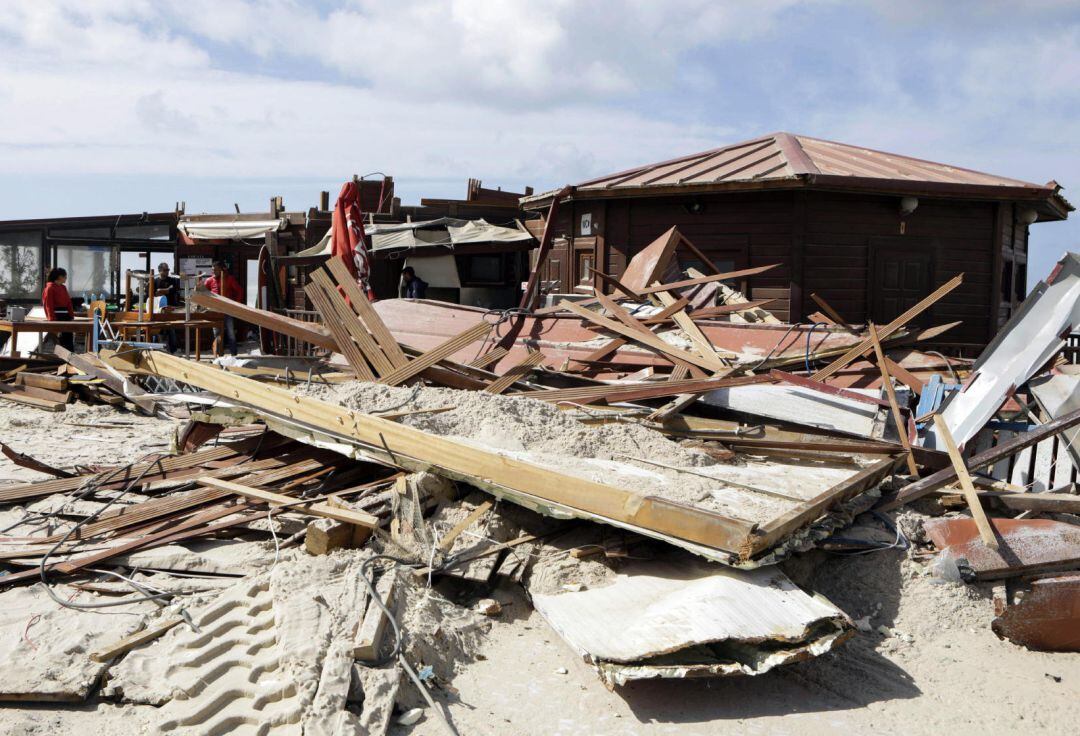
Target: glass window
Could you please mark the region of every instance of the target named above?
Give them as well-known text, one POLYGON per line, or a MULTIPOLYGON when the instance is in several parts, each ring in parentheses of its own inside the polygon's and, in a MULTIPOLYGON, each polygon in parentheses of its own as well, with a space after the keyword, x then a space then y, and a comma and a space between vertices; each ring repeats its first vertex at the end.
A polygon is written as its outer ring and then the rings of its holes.
POLYGON ((125 226, 117 227, 115 231, 115 238, 118 240, 169 240, 169 225, 165 224, 158 225, 147 225, 125 226))
POLYGON ((111 228, 107 226, 103 227, 63 228, 49 227, 49 236, 52 238, 70 238, 87 239, 91 238, 96 239, 109 240, 111 236, 111 228))
POLYGON ((259 296, 258 282, 259 274, 259 263, 258 259, 248 259, 246 262, 246 303, 248 306, 257 307, 259 296))
POLYGON ((0 232, 0 297, 11 299, 36 299, 40 294, 42 286, 41 231, 0 232))
POLYGON ((471 284, 497 284, 503 281, 503 259, 500 254, 493 255, 473 255, 464 257, 465 275, 463 280, 471 284))
POLYGON ((112 270, 112 250, 107 246, 81 245, 58 245, 56 249, 56 265, 66 270, 68 274, 67 287, 71 297, 89 298, 91 294, 111 296, 112 292, 111 278, 112 270))

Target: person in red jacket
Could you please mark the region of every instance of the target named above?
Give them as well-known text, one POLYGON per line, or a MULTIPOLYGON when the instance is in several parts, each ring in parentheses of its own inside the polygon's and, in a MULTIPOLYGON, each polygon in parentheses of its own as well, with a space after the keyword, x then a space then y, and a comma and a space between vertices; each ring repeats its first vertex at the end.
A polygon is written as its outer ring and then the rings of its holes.
MULTIPOLYGON (((227 264, 222 260, 215 260, 213 264, 213 275, 204 281, 204 286, 211 292, 224 298, 242 302, 244 298, 244 292, 238 281, 228 270, 227 264)), ((237 343, 234 318, 225 315, 222 330, 214 330, 214 355, 220 354, 220 342, 223 331, 225 346, 231 355, 237 356, 237 343)))
MULTIPOLYGON (((48 272, 47 283, 42 293, 42 304, 48 320, 53 321, 69 321, 74 319, 74 306, 65 285, 68 273, 62 268, 53 268, 48 272)), ((70 351, 74 351, 74 332, 58 332, 57 342, 70 351)))

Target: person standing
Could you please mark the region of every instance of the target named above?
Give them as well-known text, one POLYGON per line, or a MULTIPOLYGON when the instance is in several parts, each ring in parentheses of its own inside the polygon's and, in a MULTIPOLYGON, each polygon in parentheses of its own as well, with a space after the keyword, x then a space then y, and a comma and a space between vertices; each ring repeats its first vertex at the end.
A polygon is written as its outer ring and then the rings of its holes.
MULTIPOLYGON (((74 317, 74 305, 66 288, 67 272, 62 268, 53 268, 48 272, 47 283, 42 293, 42 304, 48 320, 53 321, 72 321, 74 317)), ((57 337, 57 342, 69 351, 74 351, 74 333, 61 331, 57 337)))
MULTIPOLYGON (((180 299, 180 280, 170 275, 170 270, 167 263, 163 262, 157 266, 158 274, 154 279, 154 289, 155 299, 164 298, 166 307, 178 307, 180 299)), ((164 329, 161 334, 165 341, 169 353, 175 353, 178 346, 177 330, 173 329, 164 329)))
POLYGON ((407 266, 402 270, 401 277, 403 288, 403 298, 422 299, 426 298, 426 291, 428 283, 416 275, 415 271, 412 266, 407 266))
MULTIPOLYGON (((242 302, 244 297, 243 290, 238 281, 228 270, 227 264, 222 260, 214 260, 213 265, 213 275, 205 280, 204 285, 209 291, 221 297, 235 301, 242 302)), ((220 341, 224 336, 225 347, 233 357, 237 355, 237 343, 235 325, 233 317, 226 315, 221 330, 215 329, 214 351, 215 355, 220 355, 220 341)))

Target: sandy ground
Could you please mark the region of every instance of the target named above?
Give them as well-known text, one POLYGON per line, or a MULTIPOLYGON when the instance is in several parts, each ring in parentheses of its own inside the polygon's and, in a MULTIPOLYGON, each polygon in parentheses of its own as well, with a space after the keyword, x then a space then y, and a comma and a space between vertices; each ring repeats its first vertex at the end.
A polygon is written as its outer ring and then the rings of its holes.
MULTIPOLYGON (((1080 655, 1035 653, 996 638, 989 628, 992 612, 988 589, 933 582, 925 568, 893 550, 851 558, 813 552, 786 565, 794 581, 813 586, 856 619, 869 615, 872 629, 817 660, 785 667, 760 677, 717 680, 642 682, 609 693, 592 670, 552 632, 518 589, 500 589, 493 596, 507 604, 470 664, 452 682, 456 694, 443 693, 460 734, 472 734, 739 734, 772 733, 815 734, 830 730, 867 733, 887 731, 909 734, 1024 733, 1071 733, 1080 717, 1080 655)), ((175 422, 140 417, 106 407, 79 407, 57 416, 0 403, 0 440, 55 465, 128 461, 135 455, 167 448, 175 422), (111 442, 80 441, 79 436, 110 437, 111 442), (131 422, 105 429, 102 422, 131 422)), ((149 733, 158 716, 156 708, 93 701, 77 705, 8 703, 0 711, 0 734, 78 734, 82 736, 149 733)), ((424 736, 444 733, 431 713, 412 727, 397 726, 391 733, 424 736)), ((0 458, 0 479, 40 477, 0 458)))

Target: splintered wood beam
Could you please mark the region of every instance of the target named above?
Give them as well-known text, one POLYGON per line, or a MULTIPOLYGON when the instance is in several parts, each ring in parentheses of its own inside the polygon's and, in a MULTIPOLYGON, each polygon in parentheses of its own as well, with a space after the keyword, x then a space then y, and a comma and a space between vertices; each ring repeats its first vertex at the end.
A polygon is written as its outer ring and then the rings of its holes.
POLYGON ((287 506, 292 510, 299 511, 359 526, 373 529, 378 527, 380 523, 379 518, 370 514, 323 502, 306 502, 295 497, 216 478, 204 478, 198 480, 199 484, 225 491, 256 500, 268 502, 272 506, 287 506))
POLYGON ((363 351, 358 348, 351 338, 349 331, 345 327, 345 322, 339 315, 326 290, 321 284, 311 281, 305 290, 305 294, 311 301, 332 333, 340 351, 361 380, 373 381, 377 378, 369 366, 363 351))
POLYGON ((401 347, 359 287, 340 259, 330 258, 325 265, 359 317, 368 330, 375 338, 385 355, 396 368, 404 366, 408 361, 401 347))
POLYGON ((328 350, 339 351, 338 346, 329 330, 325 327, 315 323, 305 322, 229 300, 208 292, 195 292, 190 295, 189 301, 208 310, 225 314, 267 330, 288 336, 328 350))
POLYGON ((439 541, 437 546, 441 551, 446 552, 450 550, 458 536, 467 529, 494 506, 494 501, 490 500, 486 500, 481 503, 459 523, 455 526, 444 536, 439 541))
POLYGON ((435 347, 425 352, 393 372, 381 378, 379 382, 392 386, 397 385, 414 377, 444 359, 452 355, 470 344, 486 337, 492 329, 492 324, 482 321, 435 347))
MULTIPOLYGON (((628 344, 627 340, 620 337, 612 340, 583 358, 575 360, 575 362, 587 363, 599 361, 628 344)), ((654 315, 642 321, 643 325, 661 324, 669 320, 670 316, 689 305, 689 301, 684 297, 680 297, 678 301, 654 315)))
POLYGON ((945 445, 954 470, 960 483, 965 500, 971 512, 983 542, 986 546, 995 549, 999 547, 998 540, 981 504, 978 493, 973 484, 965 462, 955 443, 947 424, 940 414, 934 414, 934 420, 938 435, 943 441, 945 445))
POLYGON ((499 361, 509 353, 508 349, 503 346, 497 346, 473 360, 468 365, 475 368, 485 369, 499 361))
POLYGON ((728 370, 728 366, 718 357, 699 356, 672 346, 646 329, 644 332, 602 316, 575 303, 567 301, 562 301, 560 306, 591 322, 664 354, 670 358, 675 358, 711 371, 723 371, 728 370))
POLYGON ((877 360, 885 390, 901 444, 905 448, 907 466, 912 476, 918 477, 918 471, 907 430, 907 424, 900 410, 875 325, 871 321, 868 325, 869 334, 877 360))
MULTIPOLYGON (((882 328, 879 333, 879 339, 885 339, 930 307, 961 284, 963 280, 963 274, 958 274, 933 292, 882 328)), ((872 342, 869 338, 865 338, 830 364, 813 375, 814 380, 823 381, 872 349, 872 342)))
POLYGON ((484 389, 485 393, 500 394, 516 382, 526 377, 538 365, 542 363, 545 357, 541 352, 537 351, 531 353, 484 389))
POLYGON ((184 622, 184 618, 180 616, 173 616, 164 618, 99 650, 93 652, 90 656, 90 660, 101 663, 108 662, 114 658, 148 642, 155 640, 174 627, 184 622))

